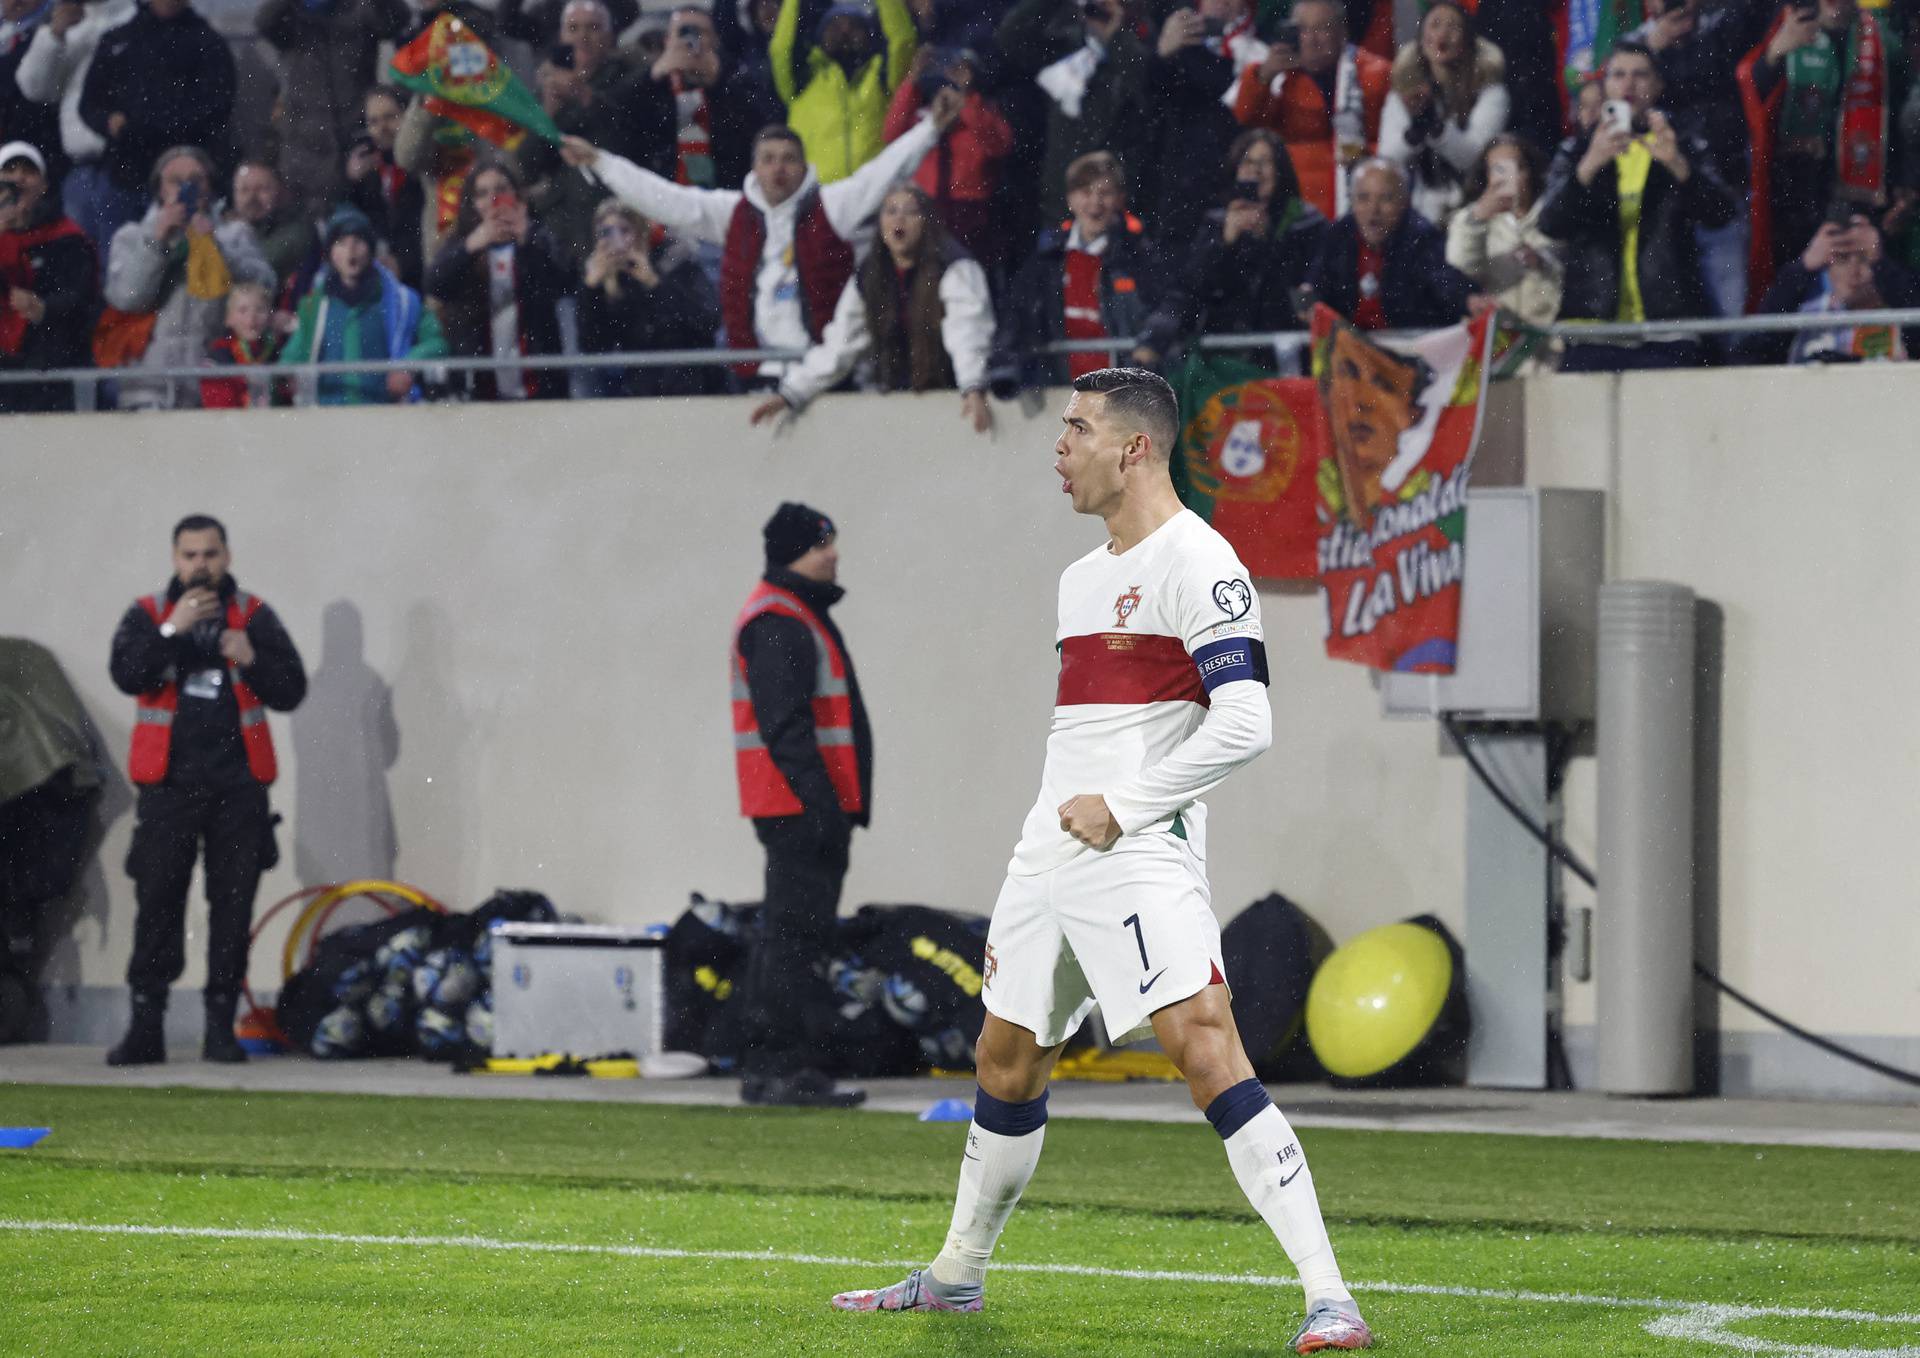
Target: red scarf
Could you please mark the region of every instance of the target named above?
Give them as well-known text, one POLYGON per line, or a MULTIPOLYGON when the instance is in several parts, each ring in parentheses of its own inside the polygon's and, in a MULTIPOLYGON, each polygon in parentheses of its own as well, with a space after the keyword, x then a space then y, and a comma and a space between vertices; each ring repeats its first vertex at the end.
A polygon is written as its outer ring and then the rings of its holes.
MULTIPOLYGON (((1109 336, 1104 320, 1101 291, 1102 261, 1100 256, 1078 249, 1070 248, 1066 251, 1062 293, 1064 338, 1075 340, 1105 339, 1109 336)), ((1109 366, 1109 355, 1100 351, 1082 351, 1070 355, 1070 378, 1076 378, 1109 366)))
POLYGON ((35 276, 29 252, 42 244, 84 234, 78 226, 68 218, 58 217, 53 220, 25 230, 0 233, 0 352, 10 356, 18 355, 24 346, 28 322, 25 317, 10 306, 9 291, 16 287, 30 292, 34 290, 35 276))
POLYGON ((1368 245, 1364 239, 1359 239, 1358 246, 1355 311, 1352 319, 1356 327, 1363 330, 1382 330, 1387 328, 1387 319, 1381 299, 1384 285, 1384 261, 1381 254, 1368 245))
POLYGON ((1858 42, 1856 59, 1843 77, 1836 141, 1835 177, 1843 195, 1868 204, 1884 201, 1888 128, 1886 51, 1879 23, 1873 14, 1863 11, 1858 16, 1858 42))
MULTIPOLYGON (((679 123, 677 135, 677 154, 675 183, 713 188, 713 174, 711 132, 711 105, 703 90, 695 90, 699 100, 691 119, 679 123), (693 175, 689 164, 690 160, 704 161, 707 173, 704 179, 693 175)), ((672 74, 672 89, 677 103, 688 92, 680 73, 672 74)))

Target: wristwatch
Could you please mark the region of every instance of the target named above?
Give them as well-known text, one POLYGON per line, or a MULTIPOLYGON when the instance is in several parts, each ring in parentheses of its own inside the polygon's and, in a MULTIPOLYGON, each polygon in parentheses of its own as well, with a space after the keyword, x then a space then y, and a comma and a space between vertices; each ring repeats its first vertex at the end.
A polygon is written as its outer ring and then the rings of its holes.
POLYGON ((159 626, 158 630, 161 637, 167 639, 173 639, 177 634, 177 628, 169 621, 163 621, 159 626))

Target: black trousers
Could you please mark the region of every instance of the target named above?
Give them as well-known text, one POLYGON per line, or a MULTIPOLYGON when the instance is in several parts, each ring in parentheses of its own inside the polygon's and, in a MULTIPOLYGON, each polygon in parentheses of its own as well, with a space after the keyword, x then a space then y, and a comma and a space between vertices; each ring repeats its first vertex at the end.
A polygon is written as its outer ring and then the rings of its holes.
POLYGON ((237 994, 244 983, 253 909, 260 876, 277 861, 266 787, 256 783, 231 787, 147 786, 139 791, 136 825, 125 868, 135 883, 137 913, 127 982, 136 996, 162 996, 184 969, 185 911, 195 857, 204 852, 210 923, 206 994, 237 994))
POLYGON ((785 1076, 820 1061, 820 1025, 830 1019, 834 1005, 824 969, 831 947, 841 891, 849 860, 850 826, 822 832, 813 817, 797 816, 756 819, 755 830, 766 851, 765 891, 758 938, 748 958, 744 981, 742 1068, 747 1075, 785 1076))

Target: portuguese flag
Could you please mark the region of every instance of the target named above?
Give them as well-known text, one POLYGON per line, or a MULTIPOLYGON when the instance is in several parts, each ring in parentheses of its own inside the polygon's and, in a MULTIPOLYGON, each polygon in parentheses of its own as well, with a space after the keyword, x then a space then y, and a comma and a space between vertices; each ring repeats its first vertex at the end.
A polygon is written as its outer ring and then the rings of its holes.
POLYGON ((1330 444, 1317 384, 1310 378, 1280 378, 1251 361, 1194 350, 1173 379, 1181 410, 1189 416, 1172 470, 1183 502, 1227 538, 1253 577, 1272 580, 1313 580, 1317 574, 1316 544, 1321 530, 1317 515, 1316 474, 1321 457, 1330 444))
POLYGON ((459 123, 494 145, 507 146, 525 131, 557 144, 562 138, 559 130, 531 92, 472 29, 451 13, 441 12, 424 31, 395 52, 390 71, 396 84, 426 96, 429 111, 459 123))

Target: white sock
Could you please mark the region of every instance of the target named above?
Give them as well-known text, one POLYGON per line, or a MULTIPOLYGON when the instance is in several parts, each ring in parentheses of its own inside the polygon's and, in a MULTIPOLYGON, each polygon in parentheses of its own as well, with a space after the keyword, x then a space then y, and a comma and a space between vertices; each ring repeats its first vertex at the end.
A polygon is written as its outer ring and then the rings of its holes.
POLYGON ((1263 1106, 1223 1140, 1231 1167, 1243 1192, 1274 1233, 1298 1273, 1309 1307, 1320 1301, 1352 1302, 1351 1294, 1343 1280, 1319 1209, 1312 1176, 1296 1135, 1284 1115, 1261 1094, 1259 1100, 1263 1106))
POLYGON ((1037 1165, 1044 1139, 1045 1095, 1032 1104, 1008 1105, 993 1101, 997 1110, 1014 1109, 1028 1114, 1010 1124, 977 1102, 975 1119, 969 1128, 950 1229, 943 1248, 930 1267, 934 1282, 969 1289, 983 1284, 992 1251, 1037 1165), (982 1112, 1004 1126, 1033 1124, 1031 1129, 1014 1135, 981 1126, 982 1112), (1037 1121, 1032 1114, 1037 1104, 1037 1121))

